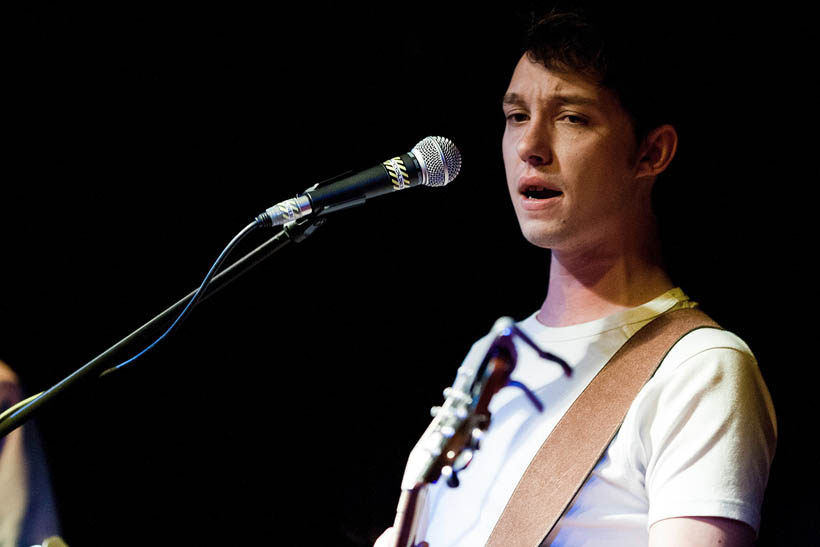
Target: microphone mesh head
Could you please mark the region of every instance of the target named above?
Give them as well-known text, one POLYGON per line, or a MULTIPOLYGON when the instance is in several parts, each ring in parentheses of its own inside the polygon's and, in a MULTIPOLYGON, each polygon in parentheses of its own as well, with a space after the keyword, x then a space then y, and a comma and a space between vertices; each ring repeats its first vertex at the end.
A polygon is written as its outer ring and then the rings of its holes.
POLYGON ((421 183, 430 186, 444 186, 453 180, 459 173, 461 166, 461 154, 453 142, 446 138, 437 136, 432 136, 424 139, 415 146, 412 151, 420 161, 422 168, 426 175, 421 183))

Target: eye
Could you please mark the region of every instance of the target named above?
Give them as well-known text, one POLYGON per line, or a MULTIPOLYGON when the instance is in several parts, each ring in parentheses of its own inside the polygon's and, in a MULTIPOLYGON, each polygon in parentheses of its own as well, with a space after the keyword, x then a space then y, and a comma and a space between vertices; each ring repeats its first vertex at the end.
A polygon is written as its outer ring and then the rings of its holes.
POLYGON ((559 121, 572 125, 588 125, 588 120, 581 116, 574 114, 567 113, 559 116, 559 121))
POLYGON ((527 121, 529 118, 528 114, 521 112, 511 112, 506 114, 506 120, 510 123, 521 123, 527 121))

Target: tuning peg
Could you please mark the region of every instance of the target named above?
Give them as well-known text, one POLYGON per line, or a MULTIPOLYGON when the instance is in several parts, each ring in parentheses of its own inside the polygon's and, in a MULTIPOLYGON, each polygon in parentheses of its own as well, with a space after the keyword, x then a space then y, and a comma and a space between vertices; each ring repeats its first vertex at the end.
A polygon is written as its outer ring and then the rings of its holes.
POLYGON ((451 466, 445 466, 441 469, 441 473, 446 479, 446 483, 449 487, 454 488, 459 486, 460 482, 458 478, 457 473, 451 466))
POLYGON ((474 428, 471 433, 470 441, 469 445, 471 449, 476 450, 480 449, 480 443, 484 436, 484 432, 478 428, 474 428))
POLYGON ((444 389, 443 394, 446 399, 451 399, 457 402, 464 404, 468 404, 472 402, 472 397, 469 395, 459 390, 455 389, 451 387, 447 387, 449 388, 444 389))

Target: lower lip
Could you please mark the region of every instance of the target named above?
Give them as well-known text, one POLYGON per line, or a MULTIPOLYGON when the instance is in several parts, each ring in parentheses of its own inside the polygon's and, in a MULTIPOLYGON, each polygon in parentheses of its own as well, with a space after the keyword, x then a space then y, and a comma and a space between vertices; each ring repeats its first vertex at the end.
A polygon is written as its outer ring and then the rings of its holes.
POLYGON ((522 208, 529 211, 539 211, 550 207, 556 204, 562 197, 562 195, 560 195, 546 199, 532 199, 522 195, 520 201, 522 208))

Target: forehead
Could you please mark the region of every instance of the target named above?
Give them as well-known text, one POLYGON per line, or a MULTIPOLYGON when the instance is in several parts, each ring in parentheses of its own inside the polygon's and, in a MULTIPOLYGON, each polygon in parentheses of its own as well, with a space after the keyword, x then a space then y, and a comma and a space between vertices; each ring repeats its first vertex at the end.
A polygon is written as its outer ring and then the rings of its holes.
POLYGON ((594 107, 600 110, 615 113, 622 110, 619 102, 612 91, 600 85, 590 77, 569 71, 559 71, 548 69, 540 63, 531 61, 525 53, 520 59, 514 71, 504 98, 504 103, 570 103, 594 107))

